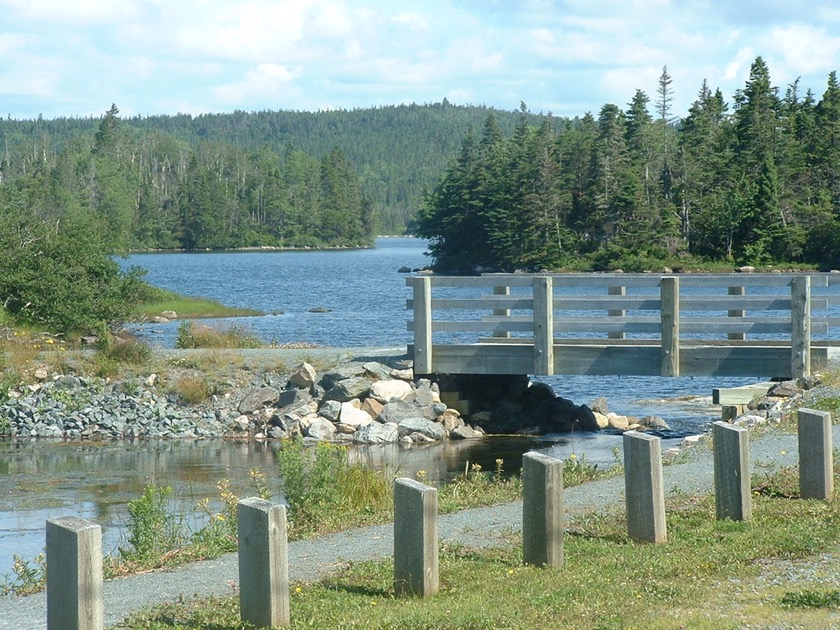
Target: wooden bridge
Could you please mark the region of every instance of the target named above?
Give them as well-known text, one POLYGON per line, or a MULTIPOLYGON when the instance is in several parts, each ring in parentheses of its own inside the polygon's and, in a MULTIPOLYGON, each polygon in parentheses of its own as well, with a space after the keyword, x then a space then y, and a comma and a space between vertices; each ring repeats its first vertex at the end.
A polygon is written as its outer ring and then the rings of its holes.
POLYGON ((551 374, 800 377, 840 359, 840 340, 829 335, 840 319, 830 316, 829 307, 840 304, 840 274, 689 274, 669 275, 619 274, 492 274, 464 277, 421 275, 406 278, 414 296, 406 304, 414 313, 407 327, 414 335, 413 351, 416 374, 551 374))

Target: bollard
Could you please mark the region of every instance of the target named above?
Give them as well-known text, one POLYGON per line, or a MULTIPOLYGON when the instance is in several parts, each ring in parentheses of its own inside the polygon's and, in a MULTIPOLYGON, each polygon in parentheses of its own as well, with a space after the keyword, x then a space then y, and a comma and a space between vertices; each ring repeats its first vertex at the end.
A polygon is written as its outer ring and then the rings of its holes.
POLYGON ((717 519, 726 519, 746 521, 751 520, 751 493, 750 476, 749 433, 747 429, 719 421, 713 423, 714 459, 714 481, 717 519))
POLYGON ((286 508, 282 505, 276 505, 259 498, 253 497, 239 501, 237 514, 240 597, 240 611, 241 619, 258 627, 288 626, 290 622, 286 508))
POLYGON ((833 460, 831 414, 827 412, 803 408, 798 411, 798 440, 800 495, 804 498, 810 498, 828 500, 832 498, 833 492, 833 460))
POLYGON ((660 439, 635 431, 626 431, 623 436, 623 443, 625 474, 625 490, 628 536, 633 540, 640 542, 662 543, 667 541, 660 439))
POLYGON ((562 567, 564 562, 564 506, 563 461, 535 452, 528 452, 523 457, 522 479, 523 483, 523 518, 522 522, 523 544, 523 560, 525 564, 541 567, 562 567))
POLYGON ((399 478, 394 481, 394 588, 398 596, 414 595, 427 596, 435 594, 439 587, 437 510, 437 490, 412 479, 399 478))
POLYGON ((101 526, 77 517, 63 517, 46 521, 47 601, 47 630, 103 630, 104 620, 101 526))

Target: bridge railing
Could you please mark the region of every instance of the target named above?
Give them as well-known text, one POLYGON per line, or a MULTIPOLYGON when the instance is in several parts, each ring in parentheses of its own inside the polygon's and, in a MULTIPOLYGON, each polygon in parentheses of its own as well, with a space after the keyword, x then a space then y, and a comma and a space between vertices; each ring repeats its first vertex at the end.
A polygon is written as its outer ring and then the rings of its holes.
MULTIPOLYGON (((840 317, 833 317, 830 308, 840 304, 840 292, 831 293, 830 284, 840 284, 840 274, 693 274, 661 276, 650 274, 561 274, 551 275, 495 274, 468 277, 416 276, 406 279, 414 294, 407 304, 414 314, 407 327, 414 332, 415 371, 419 372, 520 373, 528 362, 525 372, 546 375, 555 373, 697 375, 719 374, 802 375, 811 372, 813 337, 827 338, 840 322, 840 317)), ((820 351, 821 362, 828 351, 820 351)))

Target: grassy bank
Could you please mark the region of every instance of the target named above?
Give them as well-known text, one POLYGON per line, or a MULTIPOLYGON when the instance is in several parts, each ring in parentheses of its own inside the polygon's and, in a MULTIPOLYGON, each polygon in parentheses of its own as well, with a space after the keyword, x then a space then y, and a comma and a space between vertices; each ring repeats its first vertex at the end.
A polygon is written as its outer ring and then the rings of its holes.
POLYGON ((219 302, 208 299, 185 296, 151 286, 149 291, 143 297, 142 301, 134 306, 132 310, 133 317, 140 320, 153 318, 160 315, 165 311, 174 311, 181 318, 215 318, 264 315, 264 313, 253 309, 249 309, 229 307, 219 302))
MULTIPOLYGON (((754 497, 754 518, 750 524, 715 520, 714 500, 709 497, 677 496, 668 503, 669 543, 661 545, 632 544, 627 540, 623 513, 581 515, 569 523, 566 540, 566 565, 563 570, 526 568, 522 563, 520 537, 512 536, 509 545, 485 551, 450 545, 440 550, 441 593, 428 599, 396 599, 392 589, 393 571, 392 561, 356 563, 316 584, 294 583, 291 589, 292 627, 305 628, 695 628, 782 627, 833 627, 840 622, 840 581, 836 577, 835 554, 840 553, 840 501, 822 502, 796 499, 797 471, 788 468, 761 479, 762 491, 754 497)), ((124 627, 136 629, 213 628, 220 630, 248 627, 239 622, 237 597, 223 599, 197 600, 168 605, 130 619, 124 627)))

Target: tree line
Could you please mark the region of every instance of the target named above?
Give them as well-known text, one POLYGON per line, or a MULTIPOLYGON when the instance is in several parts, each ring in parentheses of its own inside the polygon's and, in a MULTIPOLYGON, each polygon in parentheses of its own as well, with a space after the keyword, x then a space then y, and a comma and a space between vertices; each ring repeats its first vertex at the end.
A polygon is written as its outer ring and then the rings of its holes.
POLYGON ((772 84, 767 65, 760 56, 752 63, 748 80, 729 103, 704 81, 685 119, 673 117, 671 78, 665 66, 660 77, 651 115, 649 95, 638 89, 624 110, 614 104, 603 104, 598 114, 569 119, 542 116, 535 125, 524 103, 513 132, 504 134, 492 112, 486 118, 481 132, 466 135, 457 154, 426 198, 417 218, 416 233, 431 240, 430 250, 439 270, 458 271, 563 268, 643 270, 666 264, 677 268, 707 260, 763 265, 781 262, 836 267, 840 238, 840 89, 835 71, 828 76, 827 88, 819 101, 810 89, 803 93, 798 79, 781 94, 772 84))

